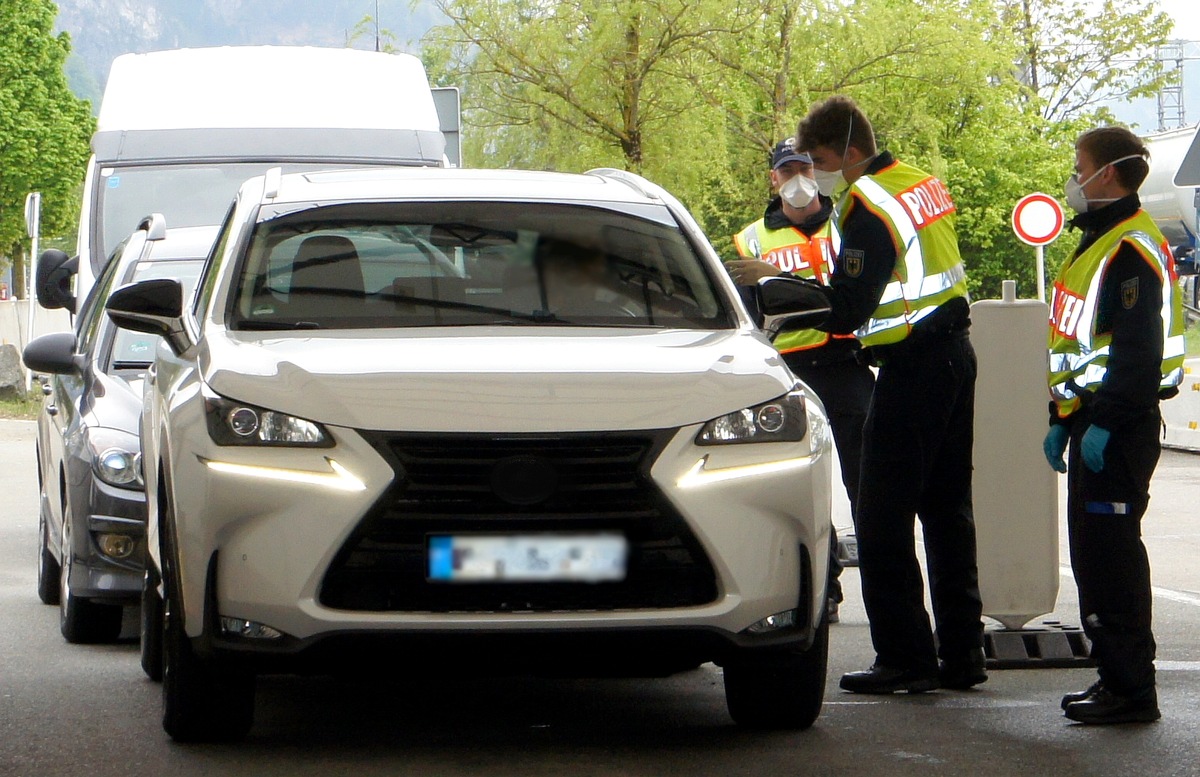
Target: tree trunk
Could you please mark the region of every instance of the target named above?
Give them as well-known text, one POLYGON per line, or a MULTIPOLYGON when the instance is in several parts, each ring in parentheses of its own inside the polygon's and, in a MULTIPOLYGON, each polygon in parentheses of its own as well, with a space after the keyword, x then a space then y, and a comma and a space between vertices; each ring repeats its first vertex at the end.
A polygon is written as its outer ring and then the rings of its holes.
POLYGON ((26 269, 27 265, 25 248, 21 241, 16 241, 11 248, 12 272, 12 287, 10 291, 10 296, 15 299, 25 299, 26 269))
POLYGON ((642 133, 640 107, 640 94, 642 86, 641 67, 641 43, 640 32, 642 11, 639 3, 634 3, 627 18, 625 33, 625 44, 622 59, 622 122, 623 130, 621 144, 627 170, 641 174, 643 163, 642 133))

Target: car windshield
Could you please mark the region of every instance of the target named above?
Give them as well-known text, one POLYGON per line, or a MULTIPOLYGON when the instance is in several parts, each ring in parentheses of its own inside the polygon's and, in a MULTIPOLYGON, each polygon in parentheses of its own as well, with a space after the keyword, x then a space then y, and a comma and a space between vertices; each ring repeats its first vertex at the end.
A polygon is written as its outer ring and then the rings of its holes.
MULTIPOLYGON (((114 337, 109 360, 109 371, 126 370, 143 370, 152 363, 161 338, 156 335, 123 329, 117 329, 114 337)), ((189 299, 204 263, 202 259, 192 260, 182 260, 140 261, 135 266, 129 282, 167 278, 178 280, 183 286, 183 299, 189 299)))
POLYGON ((552 203, 436 202, 432 203, 369 203, 323 207, 264 221, 256 229, 238 275, 229 327, 245 330, 380 328, 502 324, 711 329, 729 327, 731 320, 707 270, 677 227, 604 207, 552 203))
MULTIPOLYGON (((98 207, 100 215, 102 256, 108 256, 112 248, 131 232, 145 216, 155 212, 163 213, 169 228, 201 226, 220 223, 243 182, 280 163, 265 162, 195 165, 178 164, 146 166, 105 167, 100 170, 98 207)), ((301 172, 323 169, 329 165, 311 164, 282 165, 284 172, 301 172)))

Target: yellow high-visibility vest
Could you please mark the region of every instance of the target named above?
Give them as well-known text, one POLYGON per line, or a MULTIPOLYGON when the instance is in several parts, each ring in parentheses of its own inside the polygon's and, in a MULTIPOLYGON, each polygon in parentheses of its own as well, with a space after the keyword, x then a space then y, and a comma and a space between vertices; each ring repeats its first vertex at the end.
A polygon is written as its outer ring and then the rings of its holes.
MULTIPOLYGON (((1133 216, 1108 230, 1081 254, 1063 265, 1054 284, 1049 331, 1049 387, 1060 417, 1067 417, 1077 410, 1081 402, 1079 391, 1095 391, 1104 382, 1113 333, 1097 331, 1097 309, 1105 269, 1123 245, 1129 245, 1141 255, 1155 271, 1163 286, 1162 302, 1163 346, 1160 389, 1170 389, 1182 383, 1185 352, 1182 294, 1177 282, 1169 245, 1149 215, 1140 208, 1133 216)), ((1137 295, 1136 287, 1128 292, 1137 295)))
MULTIPOLYGON (((777 229, 767 228, 764 217, 747 226, 732 239, 739 256, 744 259, 756 259, 770 263, 786 273, 828 284, 840 243, 839 237, 830 220, 810 237, 794 226, 777 229)), ((780 333, 773 344, 782 353, 818 348, 830 341, 830 335, 815 329, 804 329, 780 333)), ((853 338, 853 335, 845 335, 838 338, 853 338)))
MULTIPOLYGON (((836 213, 839 228, 844 229, 852 204, 866 208, 886 224, 896 248, 896 266, 875 311, 857 335, 864 347, 899 343, 911 333, 913 326, 951 299, 968 296, 965 271, 959 251, 955 229, 956 207, 946 187, 939 179, 897 160, 881 171, 859 177, 839 198, 836 213)), ((844 256, 841 271, 853 277, 861 270, 862 257, 844 256)))

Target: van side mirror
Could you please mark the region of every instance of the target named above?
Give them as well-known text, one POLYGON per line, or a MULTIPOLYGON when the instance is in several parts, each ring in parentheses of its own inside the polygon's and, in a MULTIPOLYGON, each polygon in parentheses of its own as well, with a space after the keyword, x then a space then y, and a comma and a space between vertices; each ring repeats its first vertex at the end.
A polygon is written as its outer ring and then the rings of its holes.
POLYGON ((36 276, 37 280, 35 294, 38 304, 47 309, 64 308, 75 314, 77 301, 71 289, 71 282, 78 269, 78 257, 69 257, 65 252, 55 249, 48 249, 42 253, 38 260, 36 276))
POLYGON ((758 307, 764 318, 763 327, 772 338, 782 332, 816 327, 825 321, 830 311, 830 306, 827 297, 815 283, 786 276, 774 276, 760 279, 756 288, 758 307))
POLYGON ((57 332, 40 336, 31 341, 23 351, 22 358, 26 366, 33 372, 45 374, 62 374, 81 373, 84 365, 84 358, 76 352, 76 340, 74 332, 57 332))
POLYGON ((183 289, 178 281, 171 279, 153 279, 125 285, 111 293, 106 304, 107 315, 117 326, 128 330, 158 335, 163 338, 177 355, 187 350, 192 344, 183 323, 183 289))

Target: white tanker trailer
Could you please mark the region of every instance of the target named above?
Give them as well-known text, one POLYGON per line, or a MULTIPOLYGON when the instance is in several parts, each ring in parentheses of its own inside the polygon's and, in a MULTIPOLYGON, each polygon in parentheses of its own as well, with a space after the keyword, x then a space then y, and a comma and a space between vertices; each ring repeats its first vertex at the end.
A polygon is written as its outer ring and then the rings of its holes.
POLYGON ((1200 137, 1197 125, 1148 135, 1143 138, 1151 153, 1150 172, 1138 193, 1143 206, 1156 222, 1173 249, 1180 274, 1188 276, 1184 281, 1185 301, 1191 309, 1189 317, 1195 317, 1200 306, 1200 286, 1197 282, 1197 248, 1200 244, 1200 218, 1197 213, 1200 202, 1200 137))

